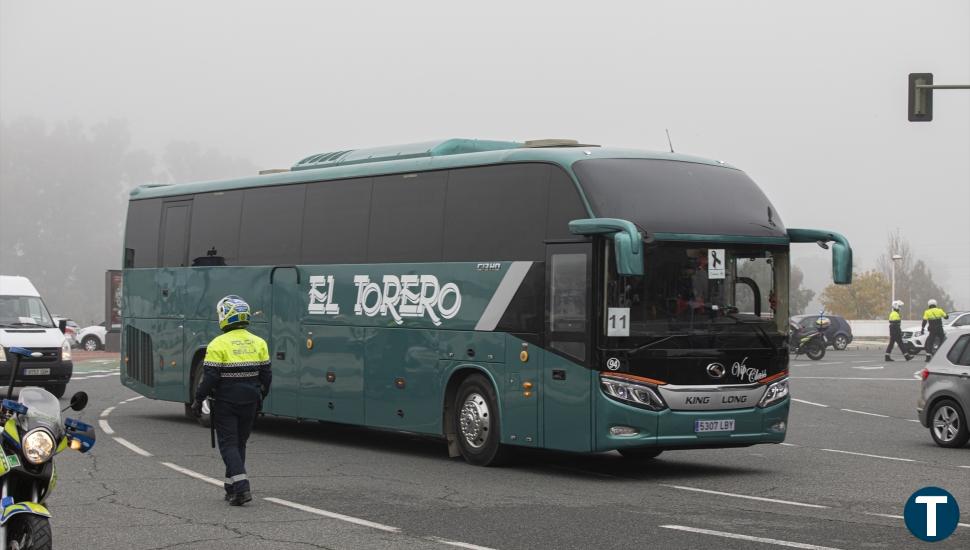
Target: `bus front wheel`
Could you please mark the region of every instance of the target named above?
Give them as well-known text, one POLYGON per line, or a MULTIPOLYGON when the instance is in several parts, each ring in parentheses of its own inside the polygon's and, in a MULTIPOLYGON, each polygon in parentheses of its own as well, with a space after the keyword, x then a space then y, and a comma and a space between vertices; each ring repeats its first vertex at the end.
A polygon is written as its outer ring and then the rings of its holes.
POLYGON ((507 457, 508 449, 500 443, 500 421, 495 390, 486 378, 478 374, 473 374, 462 381, 457 390, 454 405, 454 429, 459 445, 460 453, 468 463, 481 466, 492 466, 501 464, 507 457))

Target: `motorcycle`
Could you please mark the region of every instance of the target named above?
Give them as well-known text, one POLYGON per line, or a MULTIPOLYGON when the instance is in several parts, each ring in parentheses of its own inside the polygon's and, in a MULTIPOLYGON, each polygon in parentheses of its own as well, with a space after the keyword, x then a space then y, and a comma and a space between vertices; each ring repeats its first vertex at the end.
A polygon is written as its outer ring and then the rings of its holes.
POLYGON ((79 411, 87 406, 88 398, 86 392, 77 392, 71 397, 69 406, 62 410, 57 397, 42 388, 29 386, 21 388, 17 400, 11 399, 21 356, 30 357, 40 355, 23 348, 12 347, 8 350, 11 362, 11 372, 7 396, 0 404, 0 421, 3 425, 0 460, 0 550, 48 550, 52 549, 51 514, 44 503, 56 485, 57 475, 53 457, 68 448, 85 453, 91 450, 95 442, 95 432, 93 426, 71 418, 61 422, 60 413, 68 409, 79 411))
POLYGON ((797 358, 798 355, 803 353, 811 359, 817 361, 822 359, 825 355, 828 343, 824 335, 825 329, 830 322, 827 318, 820 316, 818 320, 814 323, 814 328, 808 328, 804 329, 795 323, 790 323, 789 350, 797 358))

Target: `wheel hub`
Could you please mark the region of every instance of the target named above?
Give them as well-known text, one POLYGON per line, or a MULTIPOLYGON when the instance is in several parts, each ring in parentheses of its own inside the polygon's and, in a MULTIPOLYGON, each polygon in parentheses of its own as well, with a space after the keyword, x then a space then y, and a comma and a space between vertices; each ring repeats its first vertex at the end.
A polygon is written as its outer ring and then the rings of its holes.
POLYGON ((933 427, 935 434, 939 440, 947 443, 953 440, 957 435, 960 429, 960 420, 956 410, 949 406, 943 406, 938 409, 933 420, 933 427))
POLYGON ((490 427, 490 413, 487 402, 484 397, 476 393, 469 394, 463 404, 460 414, 460 429, 467 445, 473 448, 481 448, 487 440, 490 427))

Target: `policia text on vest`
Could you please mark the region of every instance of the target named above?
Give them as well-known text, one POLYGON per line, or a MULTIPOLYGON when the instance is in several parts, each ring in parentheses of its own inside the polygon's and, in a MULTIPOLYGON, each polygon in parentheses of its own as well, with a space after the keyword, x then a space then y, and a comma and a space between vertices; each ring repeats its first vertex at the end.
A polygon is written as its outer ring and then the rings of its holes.
POLYGON ((246 330, 249 320, 249 306, 238 296, 228 296, 219 301, 217 308, 223 333, 209 343, 203 365, 203 377, 196 393, 193 410, 200 414, 202 401, 212 396, 211 419, 216 433, 219 450, 226 467, 225 498, 231 505, 238 506, 252 500, 250 484, 245 466, 246 444, 261 401, 269 392, 272 376, 268 347, 263 339, 246 330))

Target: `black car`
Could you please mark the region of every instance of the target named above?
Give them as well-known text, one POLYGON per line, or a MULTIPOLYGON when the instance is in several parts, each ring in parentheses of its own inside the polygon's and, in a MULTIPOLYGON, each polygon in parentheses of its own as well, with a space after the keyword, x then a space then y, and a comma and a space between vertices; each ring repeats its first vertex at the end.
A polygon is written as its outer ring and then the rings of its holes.
MULTIPOLYGON (((851 327, 843 317, 826 314, 821 317, 828 320, 828 325, 824 330, 824 334, 827 344, 837 350, 844 350, 853 339, 851 327)), ((820 317, 818 314, 795 315, 790 320, 804 329, 813 328, 820 317)))

